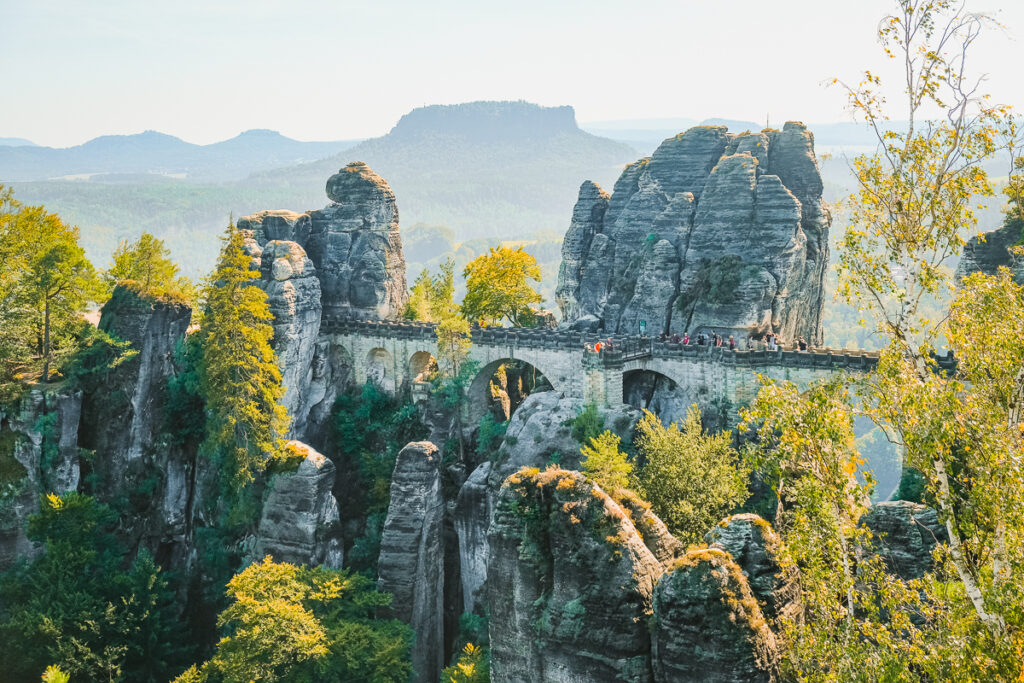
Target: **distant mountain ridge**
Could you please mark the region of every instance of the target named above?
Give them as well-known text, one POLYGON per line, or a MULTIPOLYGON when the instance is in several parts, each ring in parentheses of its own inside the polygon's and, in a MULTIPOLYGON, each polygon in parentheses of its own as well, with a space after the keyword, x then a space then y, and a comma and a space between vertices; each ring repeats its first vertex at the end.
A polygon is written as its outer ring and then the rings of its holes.
POLYGON ((395 192, 403 225, 419 222, 448 225, 460 239, 517 234, 544 229, 563 231, 581 182, 589 177, 610 185, 637 152, 628 145, 588 133, 578 127, 572 106, 546 107, 520 101, 484 101, 453 105, 435 105, 418 108, 403 116, 387 135, 364 141, 329 158, 317 162, 256 174, 251 179, 253 186, 308 188, 308 201, 299 208, 314 206, 322 200, 324 179, 351 161, 363 161, 388 181, 395 192))
POLYGON ((34 147, 39 145, 31 141, 23 138, 11 137, 0 137, 0 146, 9 146, 13 147, 24 146, 30 146, 34 147))
POLYGON ((295 141, 271 130, 248 130, 231 139, 207 145, 197 145, 160 132, 148 131, 139 134, 100 136, 81 145, 65 148, 30 146, 0 146, 0 182, 32 181, 81 176, 101 176, 105 174, 148 174, 177 176, 200 180, 226 181, 243 178, 256 171, 323 158, 353 145, 358 141, 310 142, 295 141))

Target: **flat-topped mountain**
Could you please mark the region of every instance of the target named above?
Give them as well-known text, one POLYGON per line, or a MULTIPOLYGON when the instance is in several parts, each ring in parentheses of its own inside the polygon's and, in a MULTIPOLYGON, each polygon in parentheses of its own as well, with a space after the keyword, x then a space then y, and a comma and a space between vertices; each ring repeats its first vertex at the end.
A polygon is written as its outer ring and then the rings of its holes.
POLYGON ((637 153, 628 145, 586 133, 577 126, 573 107, 545 107, 525 102, 484 102, 451 105, 437 105, 418 108, 402 117, 387 135, 366 141, 322 161, 260 174, 251 179, 257 187, 287 186, 309 189, 311 202, 317 195, 323 178, 351 161, 365 161, 387 179, 399 198, 405 223, 426 222, 450 226, 459 238, 520 234, 541 229, 563 229, 565 216, 572 207, 578 185, 584 177, 610 183, 637 153))

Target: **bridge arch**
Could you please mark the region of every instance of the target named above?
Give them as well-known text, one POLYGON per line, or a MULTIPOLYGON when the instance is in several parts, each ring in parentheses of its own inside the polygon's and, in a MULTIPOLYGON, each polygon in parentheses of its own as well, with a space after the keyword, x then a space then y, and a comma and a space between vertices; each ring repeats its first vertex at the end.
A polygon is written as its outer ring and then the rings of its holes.
POLYGON ((424 350, 418 350, 411 355, 408 365, 408 376, 411 381, 416 382, 423 382, 428 381, 433 373, 437 372, 437 361, 434 355, 430 351, 424 350))
POLYGON ((510 416, 526 396, 537 391, 545 391, 553 388, 547 374, 535 364, 526 360, 508 357, 493 360, 480 367, 467 391, 467 417, 474 423, 480 420, 493 406, 498 405, 506 416, 510 416), (497 396, 492 388, 492 384, 497 388, 497 396), (505 378, 504 384, 500 378, 503 373, 505 378))
POLYGON ((365 360, 366 374, 367 381, 371 382, 388 393, 394 393, 401 378, 397 377, 396 367, 394 358, 388 350, 382 347, 374 347, 367 352, 365 360))

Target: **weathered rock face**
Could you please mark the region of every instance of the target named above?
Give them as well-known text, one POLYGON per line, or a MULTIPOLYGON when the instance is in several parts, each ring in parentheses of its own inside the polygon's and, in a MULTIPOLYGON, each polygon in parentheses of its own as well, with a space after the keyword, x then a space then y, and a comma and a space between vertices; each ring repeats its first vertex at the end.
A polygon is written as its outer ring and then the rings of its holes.
POLYGON ((432 683, 438 680, 444 664, 444 565, 445 561, 444 530, 445 501, 442 494, 440 464, 441 456, 436 446, 429 442, 413 442, 404 447, 397 457, 391 485, 390 502, 382 536, 379 560, 379 590, 393 594, 392 606, 384 612, 410 625, 416 633, 412 654, 415 682, 432 683))
POLYGON ((581 474, 553 468, 542 472, 534 468, 520 471, 507 479, 498 498, 489 535, 490 555, 487 570, 487 594, 493 681, 651 681, 650 634, 647 624, 655 582, 662 573, 661 565, 648 549, 621 507, 581 474))
POLYGON ((408 295, 395 196, 386 181, 361 162, 352 162, 327 180, 326 191, 331 203, 323 209, 300 214, 286 211, 265 211, 239 219, 238 227, 251 233, 253 239, 262 246, 271 241, 290 241, 302 246, 315 265, 322 292, 324 313, 328 315, 345 315, 363 319, 396 319, 404 308, 408 295))
POLYGON ((191 319, 191 309, 185 304, 156 300, 119 285, 103 310, 99 327, 113 336, 129 342, 137 354, 107 374, 100 385, 90 390, 84 398, 78 445, 95 452, 90 465, 95 475, 95 493, 102 502, 109 502, 116 497, 126 498, 132 509, 121 529, 134 542, 144 543, 165 566, 182 567, 189 552, 186 538, 190 521, 189 501, 194 490, 195 454, 180 444, 170 442, 164 429, 168 408, 168 380, 178 372, 174 359, 176 347, 184 338, 191 319))
POLYGON ((710 547, 720 549, 728 553, 742 571, 769 624, 774 626, 779 618, 784 618, 788 621, 798 621, 802 613, 802 606, 798 571, 793 567, 783 568, 780 557, 781 541, 768 523, 757 515, 746 513, 731 516, 721 522, 707 534, 706 540, 710 547))
POLYGON ((883 558, 889 571, 905 579, 920 578, 933 569, 932 552, 936 544, 948 542, 948 535, 944 526, 939 522, 936 511, 923 505, 907 501, 888 501, 874 504, 861 518, 861 523, 872 532, 875 549, 883 558))
POLYGON ((654 557, 666 568, 685 554, 685 548, 681 542, 673 536, 664 523, 651 510, 650 505, 631 492, 626 490, 617 500, 619 504, 628 515, 639 533, 642 540, 654 557))
POLYGON ((1015 283, 1024 284, 1024 259, 1014 254, 1010 249, 1021 240, 1021 230, 1015 226, 1005 226, 996 230, 986 233, 983 240, 978 237, 969 240, 963 250, 956 274, 958 280, 973 272, 981 272, 991 275, 1004 266, 1011 269, 1015 283))
POLYGON ((494 490, 489 486, 488 481, 492 466, 491 462, 485 462, 475 469, 460 489, 456 503, 454 515, 455 530, 458 537, 460 573, 462 582, 463 612, 478 612, 478 606, 482 607, 482 590, 486 577, 489 549, 487 538, 487 532, 493 512, 494 490))
POLYGON ((693 550, 679 560, 658 582, 654 597, 654 619, 652 631, 654 676, 657 682, 690 681, 730 683, 752 681, 767 682, 772 680, 777 667, 778 654, 775 639, 739 567, 722 550, 693 550))
POLYGON ((273 240, 266 243, 261 250, 261 286, 268 295, 268 305, 274 317, 274 335, 273 344, 286 392, 282 402, 292 417, 290 432, 295 435, 304 435, 311 399, 317 398, 309 391, 313 378, 313 362, 321 320, 321 290, 315 267, 299 244, 292 241, 273 240))
POLYGON ((269 482, 256 537, 254 560, 271 554, 276 561, 341 569, 343 557, 342 543, 337 528, 339 520, 337 503, 332 493, 335 477, 335 468, 332 462, 311 447, 296 441, 291 441, 285 447, 306 455, 295 472, 273 475, 269 482))
POLYGON ((732 136, 724 127, 698 127, 663 142, 653 155, 625 168, 610 197, 590 181, 583 184, 563 246, 563 259, 556 296, 565 324, 578 328, 635 333, 643 320, 649 333, 715 330, 758 335, 773 332, 790 341, 800 336, 820 344, 828 231, 831 219, 822 202, 822 184, 813 149, 813 135, 801 124, 789 121, 782 130, 732 136))
POLYGON ((49 391, 35 389, 26 394, 16 409, 7 414, 0 410, 0 570, 6 569, 18 559, 32 557, 38 550, 25 534, 28 516, 39 511, 40 495, 51 492, 60 495, 78 488, 80 473, 77 438, 82 404, 82 392, 69 390, 49 391))

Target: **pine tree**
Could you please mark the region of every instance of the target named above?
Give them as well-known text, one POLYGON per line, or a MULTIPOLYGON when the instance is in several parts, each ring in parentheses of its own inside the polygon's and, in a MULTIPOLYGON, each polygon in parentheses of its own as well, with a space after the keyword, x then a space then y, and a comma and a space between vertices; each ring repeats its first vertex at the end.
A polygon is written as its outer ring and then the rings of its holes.
POLYGON ((207 306, 200 325, 203 354, 200 380, 207 407, 207 428, 203 451, 222 467, 228 489, 236 492, 253 482, 255 474, 264 470, 270 460, 279 457, 289 418, 280 401, 284 393, 282 378, 271 344, 273 331, 266 293, 251 283, 259 276, 251 264, 251 258, 244 250, 244 237, 231 221, 225 233, 223 247, 206 296, 207 306))

